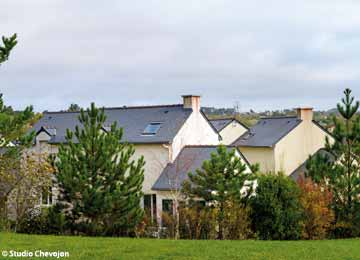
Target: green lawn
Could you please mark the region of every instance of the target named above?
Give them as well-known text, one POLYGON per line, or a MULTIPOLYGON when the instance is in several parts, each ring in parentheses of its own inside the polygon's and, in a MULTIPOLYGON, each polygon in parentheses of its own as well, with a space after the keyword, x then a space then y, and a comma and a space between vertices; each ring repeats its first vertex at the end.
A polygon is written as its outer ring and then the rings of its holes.
MULTIPOLYGON (((360 259, 360 239, 313 241, 203 241, 179 240, 181 241, 149 239, 111 238, 100 238, 78 237, 25 235, 5 233, 0 233, 0 251, 7 250, 13 250, 20 251, 24 250, 33 251, 41 249, 43 251, 68 251, 71 257, 62 259, 82 259, 86 260, 101 259, 109 260, 114 259, 224 259, 269 260, 293 259, 295 260, 308 259, 351 260, 360 259)), ((0 259, 13 259, 0 256, 0 259)))

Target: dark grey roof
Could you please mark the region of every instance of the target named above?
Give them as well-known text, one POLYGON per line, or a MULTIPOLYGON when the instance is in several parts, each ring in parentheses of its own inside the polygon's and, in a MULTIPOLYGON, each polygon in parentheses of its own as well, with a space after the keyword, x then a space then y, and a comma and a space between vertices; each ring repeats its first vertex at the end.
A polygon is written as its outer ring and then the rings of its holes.
POLYGON ((249 128, 242 123, 234 118, 224 118, 222 119, 215 119, 209 120, 210 122, 218 132, 219 132, 232 122, 235 121, 237 122, 245 128, 247 129, 249 128))
POLYGON ((232 145, 239 146, 264 147, 271 147, 275 145, 278 141, 288 134, 288 133, 302 122, 302 120, 296 117, 273 117, 271 118, 263 118, 258 121, 254 126, 250 128, 248 132, 245 133, 236 140, 232 145))
MULTIPOLYGON (((188 179, 188 173, 190 172, 195 173, 195 169, 200 169, 204 161, 211 159, 211 153, 216 153, 217 146, 185 146, 181 151, 173 163, 169 163, 165 168, 151 189, 156 190, 165 190, 180 189, 183 182, 188 179)), ((246 164, 250 165, 249 164, 243 155, 237 150, 240 155, 246 164)), ((237 147, 227 146, 228 150, 235 149, 237 147)))
MULTIPOLYGON (((132 143, 170 143, 192 112, 192 109, 184 109, 182 105, 165 105, 163 106, 126 107, 120 108, 105 108, 105 113, 107 117, 107 120, 104 126, 104 129, 116 120, 118 126, 124 128, 124 133, 123 140, 132 143), (142 135, 145 128, 150 122, 162 122, 161 126, 156 135, 142 135)), ((76 125, 79 125, 78 118, 80 112, 44 112, 43 117, 37 122, 32 130, 40 131, 42 126, 51 137, 49 143, 60 143, 65 142, 66 129, 74 130, 76 125)))
MULTIPOLYGON (((306 165, 309 159, 308 159, 303 163, 290 174, 289 177, 291 177, 294 181, 298 180, 300 176, 304 176, 305 172, 306 174, 307 168, 306 170, 306 165)), ((313 156, 319 155, 323 156, 327 156, 331 161, 334 161, 335 159, 335 157, 330 153, 323 148, 319 149, 313 156)))

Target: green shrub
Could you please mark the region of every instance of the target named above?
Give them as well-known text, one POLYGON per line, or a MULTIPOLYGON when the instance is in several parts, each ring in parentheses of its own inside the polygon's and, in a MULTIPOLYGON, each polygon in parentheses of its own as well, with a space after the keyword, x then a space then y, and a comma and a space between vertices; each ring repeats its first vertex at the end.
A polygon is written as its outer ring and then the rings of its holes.
POLYGON ((296 183, 288 177, 281 175, 268 174, 259 176, 256 191, 256 195, 251 198, 250 203, 252 210, 252 226, 259 239, 290 240, 299 239, 301 234, 301 227, 302 211, 299 198, 300 194, 300 190, 296 183))
POLYGON ((61 211, 61 207, 58 205, 56 205, 48 208, 34 209, 27 212, 25 218, 21 221, 17 232, 21 233, 34 234, 56 234, 58 235, 66 233, 66 223, 64 214, 61 211))
POLYGON ((19 224, 17 230, 15 231, 19 233, 34 234, 47 234, 47 209, 45 208, 43 209, 34 209, 27 211, 24 217, 19 224))

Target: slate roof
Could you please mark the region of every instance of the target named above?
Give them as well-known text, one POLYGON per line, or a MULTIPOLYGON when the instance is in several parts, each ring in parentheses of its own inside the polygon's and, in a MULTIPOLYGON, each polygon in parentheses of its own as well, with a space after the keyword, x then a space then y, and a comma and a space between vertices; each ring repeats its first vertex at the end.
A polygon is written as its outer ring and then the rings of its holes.
POLYGON ((234 141, 232 145, 239 146, 262 147, 272 147, 280 140, 302 122, 302 120, 296 117, 273 117, 269 118, 264 118, 260 119, 257 123, 235 141, 234 141))
MULTIPOLYGON (((124 133, 123 140, 132 143, 170 143, 173 139, 192 112, 192 109, 184 109, 182 104, 177 105, 152 106, 134 107, 105 108, 105 113, 107 117, 107 120, 104 126, 104 130, 112 123, 116 121, 118 126, 124 128, 124 133), (158 122, 162 123, 160 128, 155 135, 144 135, 142 134, 146 126, 153 122, 158 122)), ((44 112, 42 117, 34 126, 32 130, 36 132, 44 130, 51 136, 49 143, 60 143, 65 142, 66 129, 74 130, 76 125, 79 125, 78 118, 80 112, 44 112)))
MULTIPOLYGON (((290 177, 294 180, 296 181, 300 178, 299 177, 304 175, 307 170, 306 167, 306 165, 308 161, 308 158, 307 160, 292 172, 289 176, 290 177)), ((334 155, 333 155, 327 151, 323 148, 319 149, 313 156, 320 155, 325 157, 326 156, 331 160, 329 161, 334 161, 335 159, 334 155)))
POLYGON ((248 129, 248 127, 247 127, 239 121, 234 118, 225 118, 223 119, 215 119, 209 120, 210 122, 218 132, 219 132, 232 122, 235 121, 237 122, 245 128, 248 129))
MULTIPOLYGON (((188 173, 190 172, 195 173, 195 170, 201 168, 203 161, 210 159, 211 153, 216 153, 217 146, 185 146, 181 151, 173 163, 169 163, 165 168, 151 189, 156 190, 163 190, 180 189, 183 182, 188 179, 188 173)), ((241 151, 237 150, 240 155, 247 165, 249 165, 248 161, 245 158, 240 152, 241 151)), ((228 150, 235 149, 237 148, 229 145, 228 150)))

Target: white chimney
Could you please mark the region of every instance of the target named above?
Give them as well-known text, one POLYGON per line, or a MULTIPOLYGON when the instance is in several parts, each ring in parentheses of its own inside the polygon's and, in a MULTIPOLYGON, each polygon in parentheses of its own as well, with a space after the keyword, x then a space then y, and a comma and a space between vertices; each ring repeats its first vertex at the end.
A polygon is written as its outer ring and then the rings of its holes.
POLYGON ((182 96, 183 100, 183 107, 188 109, 190 108, 194 110, 192 111, 200 111, 200 96, 198 95, 184 95, 182 96))
POLYGON ((304 121, 312 121, 313 119, 313 108, 309 107, 302 107, 300 108, 296 108, 297 116, 300 119, 304 121))

